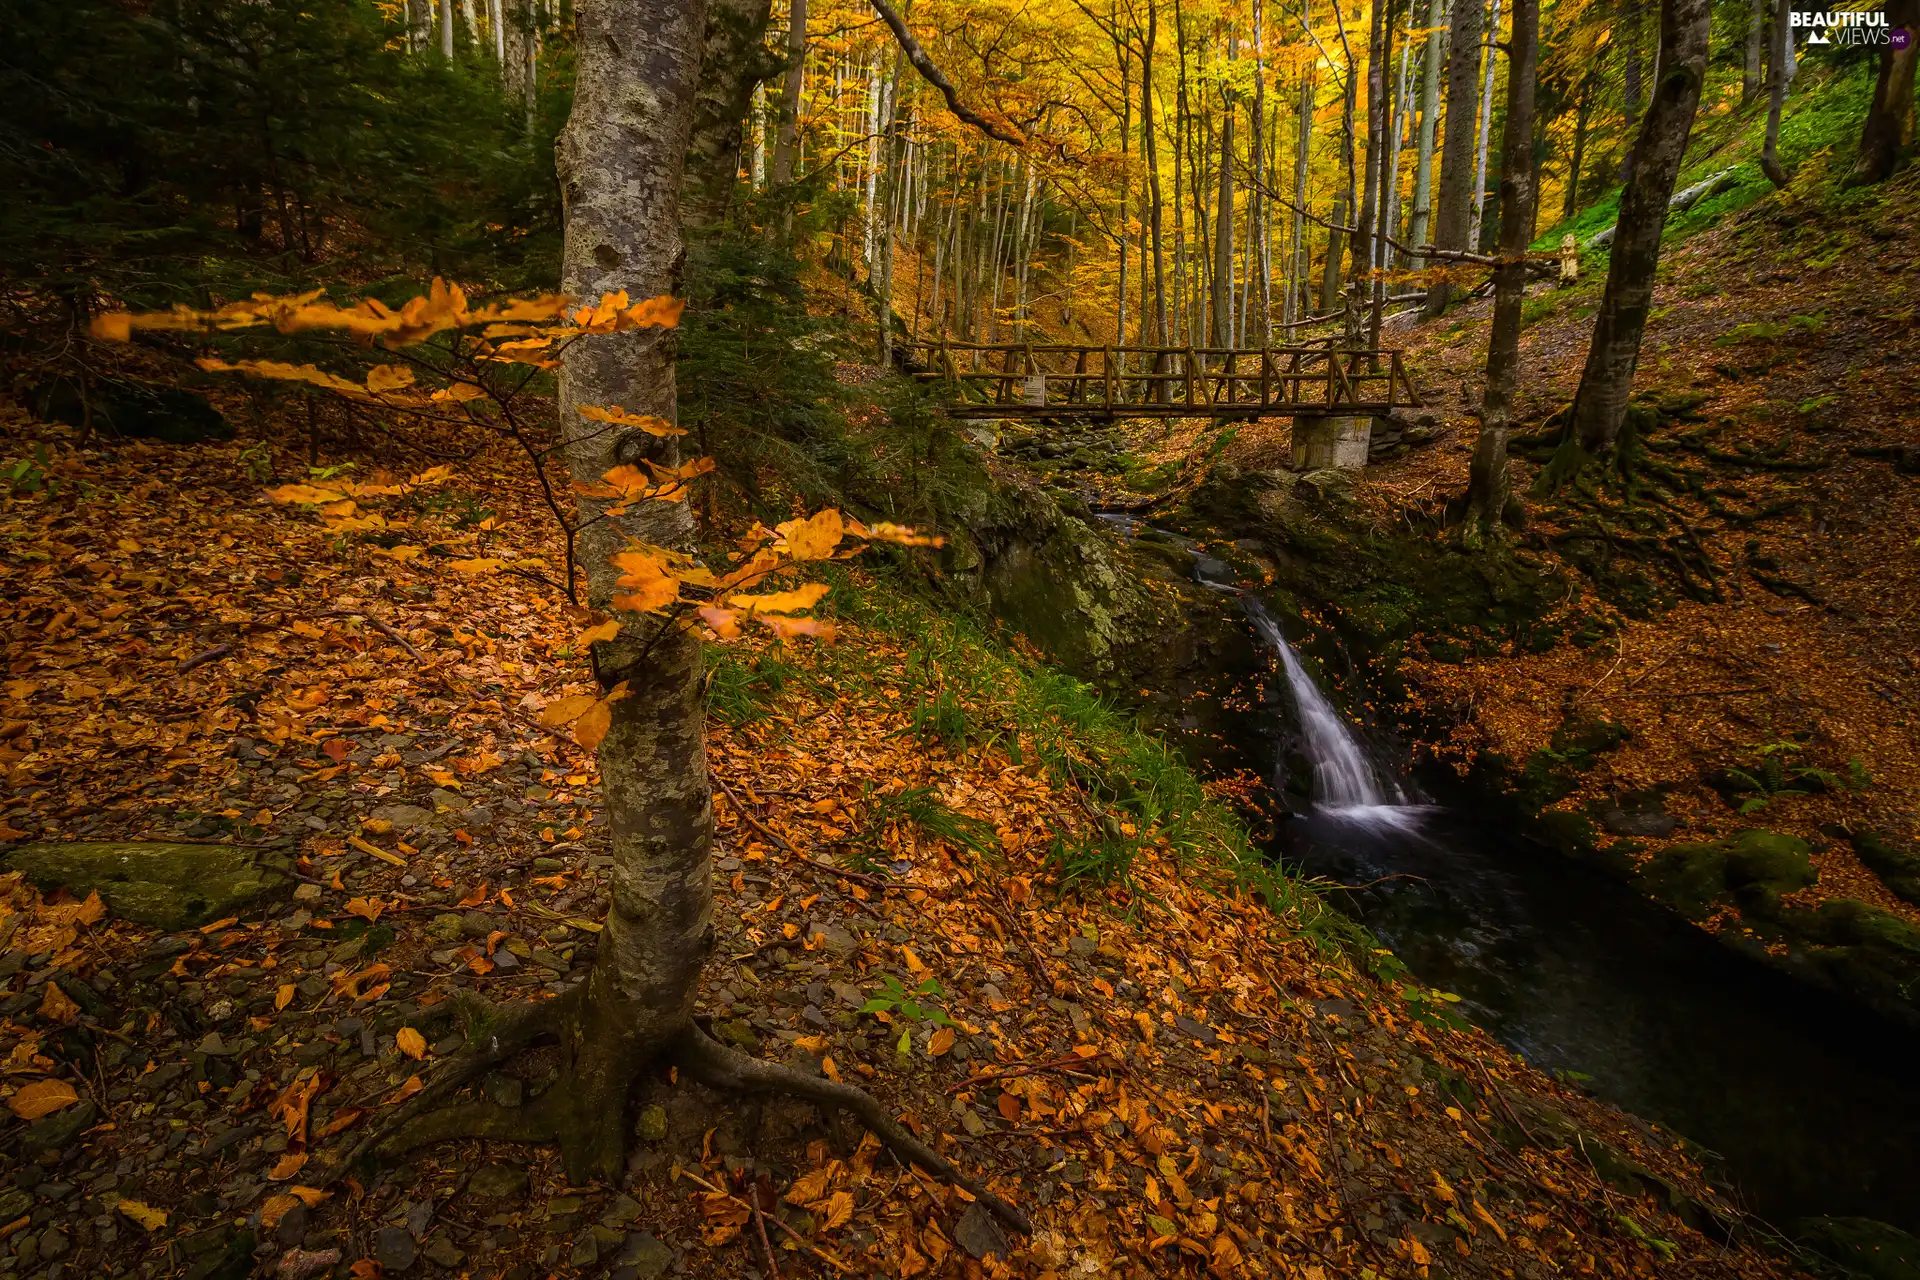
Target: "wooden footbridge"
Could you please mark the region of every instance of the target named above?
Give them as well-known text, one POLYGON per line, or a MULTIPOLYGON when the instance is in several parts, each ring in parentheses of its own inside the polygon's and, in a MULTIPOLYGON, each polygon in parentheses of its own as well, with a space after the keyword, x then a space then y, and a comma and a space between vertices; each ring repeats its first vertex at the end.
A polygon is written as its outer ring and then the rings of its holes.
POLYGON ((1367 416, 1422 404, 1396 349, 1351 349, 1322 344, 1251 349, 1084 346, 1052 344, 985 344, 939 341, 906 343, 909 365, 918 380, 952 385, 958 391, 947 412, 957 418, 1097 419, 1140 417, 1236 419, 1367 416))

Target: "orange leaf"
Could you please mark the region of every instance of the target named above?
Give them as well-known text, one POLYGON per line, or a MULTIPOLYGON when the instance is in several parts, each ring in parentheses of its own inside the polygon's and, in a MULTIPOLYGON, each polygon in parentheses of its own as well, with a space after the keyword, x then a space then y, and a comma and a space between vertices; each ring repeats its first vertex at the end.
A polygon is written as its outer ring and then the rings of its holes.
POLYGON ((50 981, 46 983, 43 998, 38 1010, 40 1016, 61 1023, 71 1023, 77 1019, 80 1013, 80 1007, 54 982, 50 981))
POLYGON ((364 1110, 356 1108, 347 1108, 335 1113, 318 1136, 323 1139, 330 1137, 350 1127, 359 1121, 365 1114, 364 1110))
POLYGON ((17 1118, 32 1120, 72 1105, 79 1100, 76 1091, 64 1081, 56 1079, 46 1079, 21 1087, 8 1101, 9 1108, 17 1118))
POLYGON ((1021 1106, 1018 1098, 1009 1093, 1003 1093, 999 1097, 996 1105, 999 1113, 1008 1123, 1018 1123, 1021 1113, 1021 1106))
POLYGON ((827 508, 806 519, 783 522, 776 526, 777 531, 786 539, 788 556, 795 561, 829 558, 844 536, 845 525, 838 510, 827 508))
POLYGON ((597 702, 573 723, 573 736, 578 745, 588 751, 595 751, 610 729, 611 721, 611 707, 609 701, 603 700, 597 702))
POLYGON ((402 1027, 396 1034, 396 1043, 401 1052, 415 1060, 421 1059, 426 1053, 427 1046, 423 1035, 417 1030, 411 1027, 402 1027))
POLYGON ((419 1075, 415 1074, 409 1077, 403 1084, 384 1100, 383 1105, 392 1105, 403 1101, 424 1089, 424 1083, 419 1075))
POLYGON ((482 882, 479 886, 458 901, 456 905, 461 908, 470 908, 477 907, 485 903, 489 896, 489 882, 482 882))
POLYGON ((292 984, 281 984, 276 991, 275 1006, 276 1011, 283 1010, 290 1004, 296 993, 296 986, 292 984))
POLYGON ((575 646, 583 648, 594 643, 612 641, 618 636, 620 629, 619 622, 612 620, 607 620, 580 633, 575 640, 575 646))
POLYGON ((559 698, 541 711, 537 722, 544 727, 555 728, 578 719, 600 701, 593 695, 582 694, 559 698))
POLYGON ((763 613, 784 614, 802 612, 815 606, 828 594, 830 587, 823 583, 812 583, 790 590, 759 595, 737 594, 730 596, 728 603, 734 606, 763 613))
POLYGON ((823 1224, 825 1229, 832 1230, 848 1222, 853 1216, 854 1204, 852 1195, 845 1191, 839 1191, 832 1194, 828 1201, 825 1220, 823 1224))
POLYGON ((303 1152, 285 1154, 271 1169, 267 1175, 268 1181, 285 1181, 300 1171, 308 1161, 308 1154, 303 1152))
POLYGON ((952 1048, 956 1040, 956 1033, 952 1027, 941 1027, 934 1033, 929 1042, 928 1049, 929 1054, 936 1057, 944 1054, 952 1048))
POLYGON ((375 923, 384 910, 385 904, 378 900, 364 897, 353 897, 347 902, 345 909, 350 914, 358 916, 375 923))
POLYGON ((590 420, 635 427, 646 433, 657 436, 674 436, 686 434, 685 429, 675 426, 666 420, 656 416, 631 413, 618 405, 605 406, 581 405, 576 407, 581 416, 590 420))

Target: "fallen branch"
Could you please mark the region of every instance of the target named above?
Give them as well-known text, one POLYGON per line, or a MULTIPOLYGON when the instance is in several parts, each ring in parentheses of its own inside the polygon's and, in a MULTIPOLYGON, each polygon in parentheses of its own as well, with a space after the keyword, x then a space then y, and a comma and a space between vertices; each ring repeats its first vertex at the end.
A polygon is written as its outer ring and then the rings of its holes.
POLYGON ((1069 1055, 1042 1063, 1028 1065, 1004 1071, 988 1072, 969 1077, 949 1087, 945 1092, 952 1094, 982 1084, 1029 1075, 1048 1070, 1063 1070, 1071 1067, 1092 1065, 1110 1056, 1104 1050, 1089 1057, 1069 1055))
POLYGON ((417 661, 423 660, 423 656, 418 649, 393 627, 378 618, 359 610, 345 609, 328 610, 319 616, 330 617, 345 617, 358 618, 400 646, 413 658, 417 661))
MULTIPOLYGON (((768 1216, 768 1220, 778 1229, 784 1232, 799 1246, 811 1252, 843 1274, 850 1274, 853 1269, 832 1254, 817 1247, 798 1234, 777 1216, 768 1216)), ((738 1203, 748 1203, 682 1167, 676 1168, 675 1175, 684 1178, 716 1194, 724 1195, 738 1203)))
POLYGON ((786 838, 768 827, 750 813, 727 784, 714 774, 713 781, 725 795, 737 815, 758 833, 785 849, 801 862, 823 869, 845 879, 881 890, 890 887, 889 882, 878 876, 842 868, 834 864, 807 856, 786 838))
POLYGON ((206 650, 185 660, 176 670, 176 675, 182 674, 197 667, 224 658, 233 652, 233 643, 223 643, 206 650))

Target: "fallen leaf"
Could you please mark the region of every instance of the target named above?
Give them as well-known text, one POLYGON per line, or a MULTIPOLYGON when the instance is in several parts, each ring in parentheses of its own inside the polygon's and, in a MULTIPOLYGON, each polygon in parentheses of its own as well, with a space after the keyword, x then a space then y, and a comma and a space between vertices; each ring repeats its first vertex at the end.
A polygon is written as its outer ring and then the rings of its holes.
POLYGON ((150 1232, 156 1231, 165 1226, 168 1220, 168 1214, 136 1200, 124 1199, 119 1201, 116 1207, 119 1212, 150 1232))
POLYGON ((834 1192, 829 1199, 823 1229, 831 1230, 843 1225, 853 1217, 854 1203, 852 1195, 845 1191, 834 1192))
POLYGON ((43 999, 38 1009, 39 1016, 64 1024, 74 1022, 80 1014, 80 1007, 54 982, 50 981, 45 984, 43 999))
POLYGON ((300 1171, 308 1161, 308 1154, 304 1152, 286 1154, 274 1164, 267 1175, 269 1181, 285 1181, 300 1171))
POLYGON ((953 1046, 956 1039, 956 1031, 950 1027, 941 1027, 932 1036, 928 1045, 928 1055, 937 1057, 946 1054, 953 1046))
POLYGON ((392 1105, 403 1101, 424 1089, 424 1084, 420 1076, 416 1074, 409 1077, 403 1084, 384 1100, 383 1105, 392 1105))
POLYGON ((417 1060, 424 1056, 427 1046, 423 1035, 417 1030, 411 1027, 402 1027, 396 1034, 396 1045, 408 1057, 417 1060))
POLYGON ((64 1081, 56 1079, 45 1079, 22 1087, 8 1101, 9 1108, 16 1117, 26 1120, 32 1120, 72 1105, 79 1100, 76 1091, 64 1081))
POLYGON ((283 1010, 290 1004, 296 993, 296 986, 292 984, 281 984, 277 990, 275 1000, 275 1011, 283 1010))

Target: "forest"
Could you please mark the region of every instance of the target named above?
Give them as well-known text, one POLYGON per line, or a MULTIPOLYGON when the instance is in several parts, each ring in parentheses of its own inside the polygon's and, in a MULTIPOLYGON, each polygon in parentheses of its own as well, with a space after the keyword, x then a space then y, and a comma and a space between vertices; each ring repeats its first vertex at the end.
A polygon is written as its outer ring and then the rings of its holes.
POLYGON ((1803 9, 1788 0, 16 0, 0 84, 0 1280, 787 1277, 1920 1278, 1920 621, 1920 176, 1914 130, 1920 0, 1803 9))

